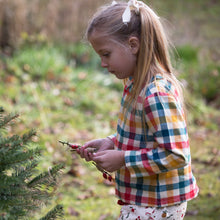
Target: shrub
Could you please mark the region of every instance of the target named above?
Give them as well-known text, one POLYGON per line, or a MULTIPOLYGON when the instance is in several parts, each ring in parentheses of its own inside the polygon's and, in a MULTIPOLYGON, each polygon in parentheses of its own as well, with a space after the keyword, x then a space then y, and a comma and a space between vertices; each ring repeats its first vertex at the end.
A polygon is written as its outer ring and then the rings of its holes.
MULTIPOLYGON (((21 136, 15 135, 8 135, 7 132, 6 127, 19 116, 16 114, 4 114, 3 108, 0 108, 0 181, 0 220, 6 220, 19 219, 22 217, 30 217, 33 211, 35 211, 40 208, 42 204, 46 204, 52 197, 57 182, 56 178, 63 166, 62 164, 54 165, 49 171, 38 174, 37 170, 37 166, 39 163, 39 158, 41 155, 40 147, 35 147, 32 138, 37 134, 33 129, 21 136)), ((63 211, 62 206, 58 205, 43 218, 45 220, 54 219, 63 216, 63 211)))
POLYGON ((46 46, 33 45, 28 47, 24 47, 17 50, 11 58, 6 60, 7 66, 7 70, 10 74, 14 74, 17 77, 22 80, 35 79, 33 80, 43 79, 47 79, 49 80, 59 76, 60 73, 65 70, 65 68, 67 65, 66 61, 64 57, 56 47, 46 46))
POLYGON ((177 48, 178 56, 176 59, 180 59, 179 65, 177 67, 180 73, 181 73, 180 78, 187 81, 188 89, 196 96, 205 99, 207 103, 214 101, 220 104, 220 90, 219 92, 220 84, 220 66, 212 61, 207 56, 207 59, 203 57, 203 61, 200 57, 201 51, 197 48, 187 45, 177 48))

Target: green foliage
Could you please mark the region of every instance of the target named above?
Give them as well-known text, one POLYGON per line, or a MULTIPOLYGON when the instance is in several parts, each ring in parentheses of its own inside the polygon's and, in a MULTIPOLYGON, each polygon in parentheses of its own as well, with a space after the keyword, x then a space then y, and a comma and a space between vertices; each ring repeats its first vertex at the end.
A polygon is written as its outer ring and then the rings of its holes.
POLYGON ((60 165, 56 165, 52 167, 52 168, 47 171, 44 171, 46 172, 40 174, 32 179, 32 180, 27 183, 27 185, 29 188, 32 187, 41 187, 42 185, 46 185, 48 187, 56 185, 56 177, 58 173, 63 167, 63 165, 59 164, 60 165), (48 178, 48 174, 50 177, 52 178, 48 178))
POLYGON ((9 74, 14 75, 20 79, 20 80, 25 81, 32 79, 37 80, 41 79, 45 79, 49 80, 59 76, 59 75, 65 68, 67 66, 66 61, 58 49, 54 47, 48 46, 30 45, 32 46, 25 46, 21 49, 19 49, 14 53, 13 57, 7 60, 7 70, 9 74))
POLYGON ((177 48, 178 56, 176 59, 179 59, 179 64, 177 67, 180 73, 180 78, 185 80, 188 83, 187 88, 197 97, 201 99, 202 98, 209 103, 214 101, 217 106, 215 107, 219 107, 220 101, 220 67, 218 63, 211 61, 209 54, 200 58, 200 50, 189 45, 185 45, 177 48))
POLYGON ((220 103, 220 89, 219 91, 220 85, 220 66, 215 65, 212 63, 213 64, 209 64, 202 69, 200 73, 200 77, 198 79, 197 84, 195 84, 195 90, 196 92, 201 94, 208 102, 214 101, 218 102, 219 105, 220 103))
POLYGON ((85 66, 83 67, 92 68, 97 68, 100 62, 98 56, 91 47, 88 42, 83 42, 85 43, 79 43, 67 45, 59 45, 59 46, 65 55, 67 59, 68 61, 69 59, 70 64, 74 65, 76 67, 85 66))
POLYGON ((48 46, 49 44, 48 40, 46 36, 40 33, 36 34, 29 35, 27 32, 22 32, 20 38, 21 36, 21 40, 20 47, 24 46, 29 47, 34 45, 39 47, 40 46, 48 46))
POLYGON ((18 114, 11 114, 7 115, 4 117, 3 118, 2 114, 4 111, 4 110, 1 106, 0 110, 0 114, 1 112, 0 117, 1 121, 0 122, 0 129, 4 129, 7 124, 11 121, 18 117, 18 114))
POLYGON ((63 212, 63 206, 59 205, 57 205, 57 206, 53 208, 53 209, 46 214, 47 215, 43 217, 39 220, 46 220, 50 219, 53 220, 58 218, 62 218, 64 213, 63 212))
MULTIPOLYGON (((32 139, 36 134, 35 129, 25 133, 21 136, 17 135, 8 135, 6 131, 2 132, 14 120, 20 115, 16 114, 4 114, 1 107, 0 120, 0 195, 0 220, 13 220, 20 219, 23 217, 31 216, 32 212, 40 208, 42 204, 47 203, 52 196, 55 188, 51 188, 57 184, 56 177, 64 166, 61 164, 55 165, 49 172, 41 174, 35 177, 36 173, 36 168, 39 163, 39 158, 41 154, 40 148, 34 146, 32 139)), ((54 213, 57 210, 59 215, 61 208, 55 210, 54 213)), ((47 219, 56 219, 54 218, 44 218, 47 219)), ((52 215, 56 217, 56 214, 52 215)))
POLYGON ((183 62, 192 64, 193 63, 197 64, 198 60, 198 49, 193 47, 189 45, 184 45, 186 46, 178 47, 178 49, 177 49, 179 57, 181 58, 183 62))

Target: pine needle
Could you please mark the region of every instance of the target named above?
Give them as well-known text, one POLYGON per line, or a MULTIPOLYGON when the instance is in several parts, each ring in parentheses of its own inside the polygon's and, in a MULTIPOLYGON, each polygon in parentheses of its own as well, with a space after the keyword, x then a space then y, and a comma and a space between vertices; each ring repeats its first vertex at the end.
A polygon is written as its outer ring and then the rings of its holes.
POLYGON ((54 220, 58 218, 62 218, 64 214, 63 207, 64 206, 57 204, 59 205, 57 205, 50 211, 46 214, 47 215, 43 217, 39 220, 54 220))

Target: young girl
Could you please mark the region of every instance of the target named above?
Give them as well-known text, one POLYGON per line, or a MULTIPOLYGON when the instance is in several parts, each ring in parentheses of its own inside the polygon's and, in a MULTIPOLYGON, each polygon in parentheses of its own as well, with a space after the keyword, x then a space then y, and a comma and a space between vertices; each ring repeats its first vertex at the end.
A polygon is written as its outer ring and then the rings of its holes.
POLYGON ((78 150, 79 155, 88 161, 93 160, 102 168, 110 172, 115 172, 116 194, 119 198, 118 203, 121 207, 120 219, 128 219, 132 220, 139 219, 171 219, 178 220, 184 218, 188 201, 196 197, 199 191, 192 173, 189 143, 184 112, 184 107, 181 87, 174 75, 169 56, 167 40, 158 16, 147 5, 140 1, 131 0, 127 3, 114 3, 109 6, 105 7, 94 16, 87 30, 87 37, 94 49, 101 58, 101 66, 120 79, 124 80, 125 84, 118 121, 116 134, 103 139, 92 140, 78 150), (88 147, 97 148, 97 153, 93 154, 86 151, 88 147))

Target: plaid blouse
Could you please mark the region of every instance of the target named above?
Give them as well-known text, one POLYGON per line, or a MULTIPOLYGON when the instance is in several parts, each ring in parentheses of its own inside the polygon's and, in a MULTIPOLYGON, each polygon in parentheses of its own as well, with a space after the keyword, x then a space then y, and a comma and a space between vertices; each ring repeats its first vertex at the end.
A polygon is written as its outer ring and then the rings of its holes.
POLYGON ((138 98, 135 109, 129 108, 123 111, 123 107, 127 97, 131 90, 134 82, 131 78, 126 83, 122 99, 117 128, 117 133, 111 137, 115 144, 115 149, 125 151, 125 166, 116 172, 116 194, 122 202, 142 206, 148 206, 161 207, 168 206, 188 201, 196 197, 199 191, 191 169, 191 160, 189 143, 186 125, 183 110, 179 101, 177 92, 171 83, 158 74, 156 77, 153 77, 147 88, 142 90, 138 98))

